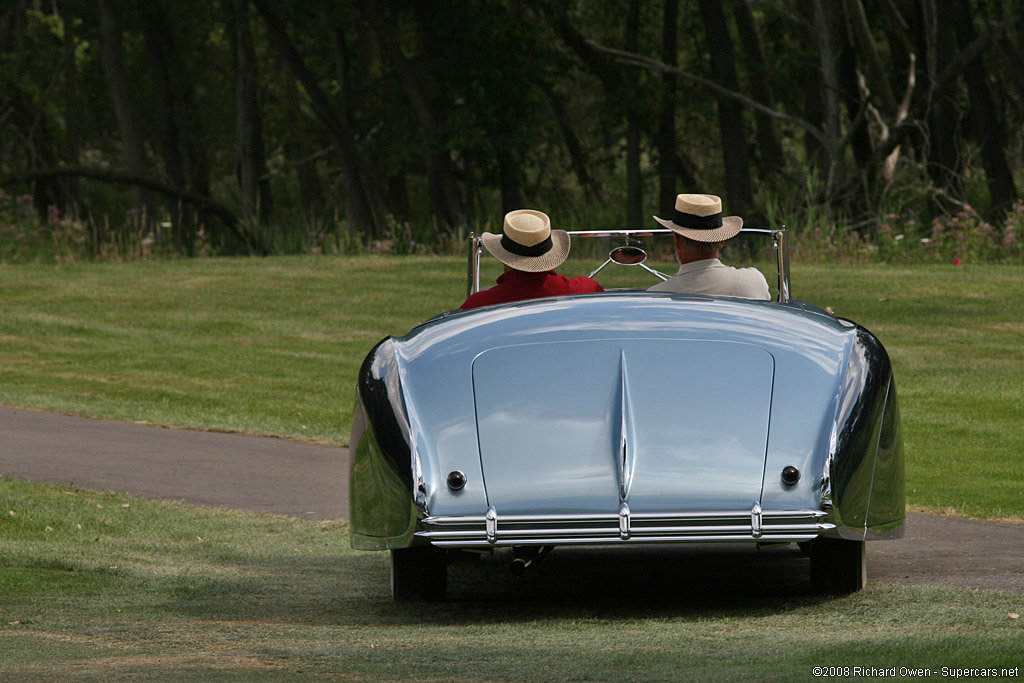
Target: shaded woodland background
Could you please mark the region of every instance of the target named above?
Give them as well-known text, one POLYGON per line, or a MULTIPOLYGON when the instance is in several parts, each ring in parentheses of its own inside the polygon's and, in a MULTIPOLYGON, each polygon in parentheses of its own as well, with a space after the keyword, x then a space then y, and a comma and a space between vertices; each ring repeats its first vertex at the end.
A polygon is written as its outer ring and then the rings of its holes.
POLYGON ((750 224, 785 225, 831 243, 879 253, 938 242, 937 227, 954 225, 971 234, 951 237, 989 260, 1022 252, 1014 230, 1024 229, 1024 207, 1018 199, 1024 153, 1024 9, 1014 0, 389 0, 3 0, 0 11, 0 235, 7 260, 30 259, 25 225, 49 236, 43 250, 100 257, 117 251, 174 254, 453 250, 469 231, 498 230, 503 212, 522 207, 545 209, 559 228, 651 227, 651 214, 670 212, 676 192, 714 192, 750 224))

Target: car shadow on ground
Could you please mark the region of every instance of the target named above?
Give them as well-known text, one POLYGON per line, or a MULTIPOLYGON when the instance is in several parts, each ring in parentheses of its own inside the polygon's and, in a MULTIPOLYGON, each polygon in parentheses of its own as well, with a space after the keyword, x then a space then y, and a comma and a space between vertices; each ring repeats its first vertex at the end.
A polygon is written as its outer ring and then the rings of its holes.
POLYGON ((449 566, 448 597, 442 602, 393 602, 390 594, 388 553, 347 553, 331 558, 254 558, 250 553, 220 555, 221 570, 234 578, 189 573, 154 579, 153 589, 162 610, 200 620, 254 621, 337 626, 383 626, 524 623, 540 620, 604 618, 618 621, 652 617, 757 616, 780 614, 835 598, 813 594, 809 579, 809 558, 794 545, 757 549, 752 545, 703 544, 622 548, 559 548, 520 575, 510 571, 511 550, 483 556, 458 553, 449 566))
POLYGON ((318 617, 336 624, 366 623, 378 626, 525 623, 552 619, 597 618, 626 621, 641 618, 664 617, 761 616, 787 613, 791 610, 837 599, 812 592, 809 576, 809 557, 794 544, 759 549, 751 544, 691 544, 663 546, 635 546, 631 548, 584 547, 560 547, 519 575, 509 569, 513 556, 507 548, 492 555, 456 554, 449 565, 447 598, 441 602, 414 601, 394 603, 390 596, 387 564, 376 560, 385 553, 362 554, 356 558, 366 571, 362 594, 337 595, 326 613, 318 617))
POLYGON ((488 557, 453 562, 449 569, 449 601, 471 601, 482 600, 571 604, 575 602, 590 604, 597 600, 610 606, 620 603, 647 608, 673 603, 683 605, 730 602, 735 599, 813 598, 809 578, 809 557, 794 544, 758 548, 752 544, 689 544, 684 545, 619 548, 593 547, 556 548, 551 554, 535 561, 520 575, 510 569, 512 554, 506 551, 488 557))

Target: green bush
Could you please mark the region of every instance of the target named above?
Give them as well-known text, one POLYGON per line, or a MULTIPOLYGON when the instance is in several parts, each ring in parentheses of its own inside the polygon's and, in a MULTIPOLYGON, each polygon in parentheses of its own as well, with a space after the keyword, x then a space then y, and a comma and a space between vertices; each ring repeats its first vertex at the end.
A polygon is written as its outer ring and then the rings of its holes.
POLYGON ((1024 202, 1018 201, 1007 214, 1002 226, 993 225, 982 218, 972 206, 964 203, 954 215, 937 215, 929 222, 921 221, 912 210, 902 214, 887 214, 881 223, 876 242, 880 259, 885 262, 906 263, 942 263, 958 265, 969 263, 998 263, 1011 264, 1024 262, 1024 247, 1017 235, 1024 222, 1024 202))
POLYGON ((796 230, 792 240, 794 261, 809 263, 840 262, 845 263, 940 264, 1024 264, 1024 241, 1019 237, 1024 226, 1024 201, 1018 201, 1008 212, 1001 225, 995 225, 983 219, 972 206, 965 204, 954 214, 941 214, 929 219, 913 209, 898 214, 890 213, 881 216, 877 224, 871 223, 860 229, 851 229, 827 224, 796 230))

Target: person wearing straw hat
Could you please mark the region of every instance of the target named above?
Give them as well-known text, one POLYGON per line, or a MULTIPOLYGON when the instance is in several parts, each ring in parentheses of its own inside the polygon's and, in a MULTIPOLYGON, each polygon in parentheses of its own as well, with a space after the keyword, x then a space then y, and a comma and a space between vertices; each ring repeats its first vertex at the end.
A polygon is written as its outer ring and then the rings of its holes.
POLYGON ((466 310, 483 306, 520 300, 566 294, 602 292, 603 288, 595 281, 586 277, 567 278, 554 272, 567 258, 570 248, 569 234, 562 230, 551 230, 549 217, 541 211, 523 209, 510 212, 505 215, 502 234, 486 233, 481 235, 483 246, 505 266, 503 274, 498 277, 496 286, 471 294, 460 308, 466 310))
POLYGON ((743 226, 743 218, 736 216, 723 216, 721 199, 716 195, 696 194, 678 194, 672 219, 653 218, 661 225, 673 231, 675 251, 681 267, 675 276, 648 289, 654 291, 706 294, 765 300, 771 299, 768 284, 763 275, 755 268, 733 268, 719 261, 719 252, 726 242, 737 235, 743 226))

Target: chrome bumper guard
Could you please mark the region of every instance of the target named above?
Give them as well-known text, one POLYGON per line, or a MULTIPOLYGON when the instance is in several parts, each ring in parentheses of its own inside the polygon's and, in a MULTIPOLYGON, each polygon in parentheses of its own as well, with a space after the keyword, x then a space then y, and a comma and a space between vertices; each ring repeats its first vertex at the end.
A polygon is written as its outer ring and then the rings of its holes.
POLYGON ((757 504, 750 510, 717 512, 681 513, 634 513, 624 503, 618 514, 542 515, 516 515, 500 516, 492 506, 484 516, 427 517, 420 523, 428 528, 414 534, 438 547, 458 547, 589 544, 600 545, 631 543, 722 542, 729 541, 788 542, 812 540, 823 531, 834 529, 836 525, 822 520, 829 513, 809 510, 789 511, 762 510, 757 504))

